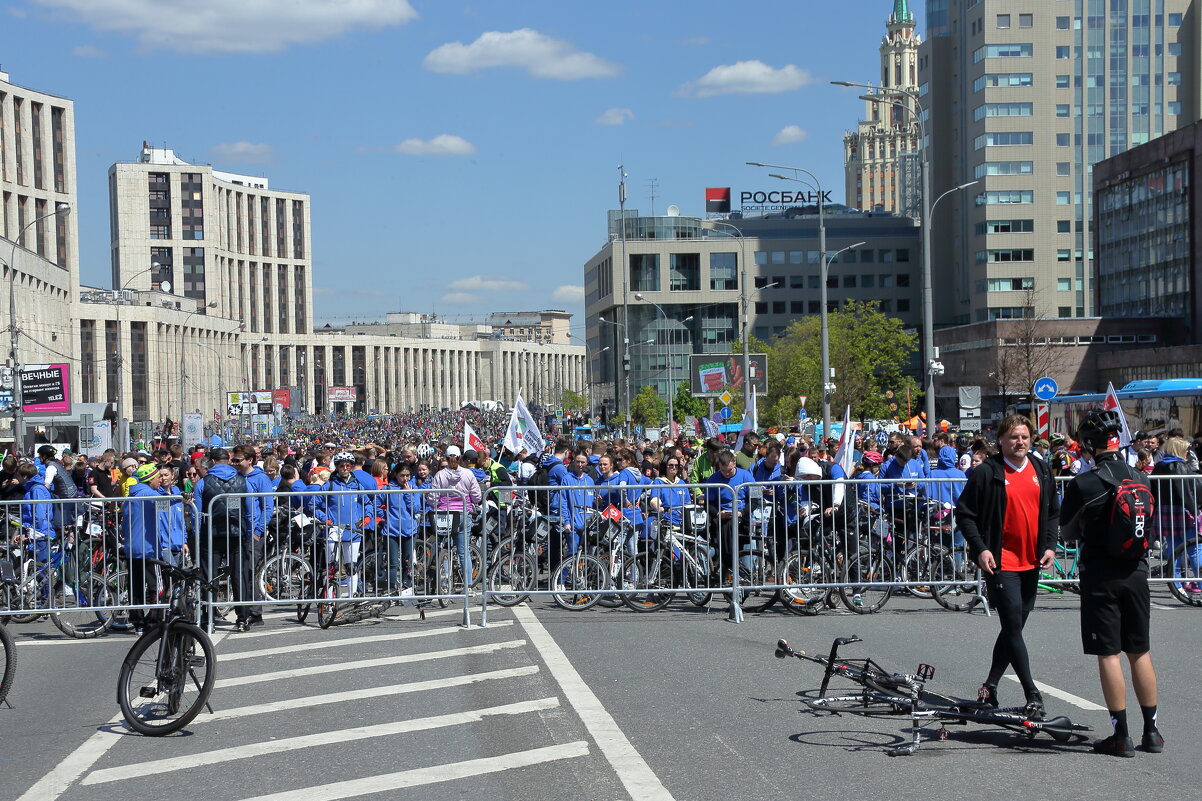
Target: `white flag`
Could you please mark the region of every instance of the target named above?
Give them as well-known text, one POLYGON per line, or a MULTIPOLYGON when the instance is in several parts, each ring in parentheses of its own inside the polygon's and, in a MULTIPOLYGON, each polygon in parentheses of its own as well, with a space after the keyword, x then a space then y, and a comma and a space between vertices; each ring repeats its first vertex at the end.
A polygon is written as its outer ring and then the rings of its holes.
POLYGON ((516 454, 525 449, 529 454, 541 455, 545 445, 545 441, 538 429, 536 424, 519 393, 515 402, 504 441, 504 446, 516 454))
POLYGON ((469 424, 465 419, 463 438, 464 446, 464 450, 474 450, 480 453, 488 453, 488 447, 469 424))
POLYGON ((852 435, 850 419, 850 405, 846 407, 840 441, 833 461, 842 468, 846 476, 851 477, 854 459, 854 439, 852 435))
POLYGON ((757 415, 756 404, 756 396, 754 391, 752 391, 748 408, 745 411, 736 445, 736 450, 741 450, 745 436, 755 429, 755 419, 757 415))
POLYGON ((1121 422, 1120 443, 1120 447, 1128 447, 1131 442, 1131 433, 1126 420, 1125 415, 1114 388, 1112 382, 1108 382, 1107 392, 1103 405, 1103 409, 1117 411, 1121 422))

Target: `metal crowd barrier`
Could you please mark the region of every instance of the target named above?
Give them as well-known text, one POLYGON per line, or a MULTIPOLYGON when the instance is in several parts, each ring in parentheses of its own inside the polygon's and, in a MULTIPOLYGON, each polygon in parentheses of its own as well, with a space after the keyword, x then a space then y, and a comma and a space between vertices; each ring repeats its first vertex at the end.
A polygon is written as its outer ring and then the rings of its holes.
MULTIPOLYGON (((979 572, 968 556, 952 502, 962 479, 924 478, 914 482, 885 479, 755 482, 736 487, 714 484, 493 487, 472 515, 439 515, 436 495, 466 503, 463 491, 421 489, 221 495, 213 499, 203 521, 193 500, 180 496, 0 502, 0 571, 8 579, 0 590, 0 615, 27 621, 47 614, 65 633, 84 638, 131 627, 148 611, 165 608, 166 588, 162 573, 144 562, 143 553, 185 565, 201 562, 212 577, 225 565, 230 576, 215 596, 201 599, 200 609, 210 623, 233 607, 239 618, 257 614, 256 607, 333 609, 345 617, 370 614, 391 604, 461 605, 466 626, 475 595, 485 625, 489 606, 506 606, 543 596, 570 610, 598 604, 648 610, 682 597, 701 605, 721 595, 733 621, 776 600, 794 609, 838 598, 855 610, 879 608, 891 593, 903 591, 965 605, 984 600, 979 572), (154 516, 159 536, 157 550, 128 547, 139 517, 154 516), (269 502, 277 507, 258 542, 251 535, 253 512, 269 502), (408 513, 411 535, 388 535, 408 513), (453 544, 457 538, 465 544, 463 560, 453 544)), ((1202 605, 1202 537, 1199 533, 1202 476, 1150 476, 1155 502, 1148 580, 1187 604, 1202 605)), ((1053 591, 1074 590, 1080 577, 1076 544, 1059 542, 1053 567, 1042 572, 1040 584, 1053 591)))

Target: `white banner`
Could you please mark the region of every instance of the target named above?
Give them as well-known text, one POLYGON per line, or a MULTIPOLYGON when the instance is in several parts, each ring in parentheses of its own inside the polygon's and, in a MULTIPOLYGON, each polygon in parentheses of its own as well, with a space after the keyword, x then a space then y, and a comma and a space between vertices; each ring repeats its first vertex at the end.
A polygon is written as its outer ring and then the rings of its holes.
POLYGON ((183 416, 181 428, 182 434, 182 439, 181 444, 185 449, 189 449, 193 446, 201 442, 204 436, 203 415, 196 413, 188 413, 183 416))
POLYGON ((520 453, 523 449, 531 454, 541 455, 546 443, 519 393, 516 400, 504 441, 504 446, 516 454, 520 453))
POLYGON ((102 455, 105 450, 112 446, 112 427, 109 420, 95 420, 92 426, 92 437, 90 441, 80 441, 80 451, 90 457, 94 456, 98 457, 102 455))
POLYGON ((845 411, 839 445, 833 461, 842 468, 846 477, 852 477, 852 469, 854 465, 854 434, 851 427, 850 416, 850 407, 848 404, 845 411))

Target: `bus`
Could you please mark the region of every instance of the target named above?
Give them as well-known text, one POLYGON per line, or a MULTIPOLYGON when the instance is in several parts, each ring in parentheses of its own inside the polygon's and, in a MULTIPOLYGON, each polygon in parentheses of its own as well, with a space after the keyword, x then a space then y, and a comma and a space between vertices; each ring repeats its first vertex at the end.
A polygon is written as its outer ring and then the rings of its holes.
MULTIPOLYGON (((1131 431, 1143 430, 1149 433, 1180 428, 1188 438, 1202 429, 1202 378, 1179 378, 1163 380, 1139 380, 1130 382, 1115 391, 1131 431)), ((1101 407, 1106 397, 1105 393, 1055 397, 1050 403, 1051 430, 1072 435, 1088 411, 1101 407)))

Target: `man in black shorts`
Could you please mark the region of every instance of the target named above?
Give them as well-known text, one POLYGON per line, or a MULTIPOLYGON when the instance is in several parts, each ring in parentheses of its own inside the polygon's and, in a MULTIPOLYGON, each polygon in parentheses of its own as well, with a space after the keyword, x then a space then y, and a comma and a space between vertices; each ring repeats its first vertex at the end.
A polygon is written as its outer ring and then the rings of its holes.
POLYGON ((1126 653, 1131 670, 1133 687, 1141 708, 1144 726, 1140 750, 1159 754, 1165 743, 1157 727, 1157 682, 1150 654, 1150 602, 1147 558, 1131 559, 1110 555, 1102 541, 1111 510, 1114 483, 1129 477, 1146 484, 1146 477, 1128 466, 1119 449, 1120 419, 1115 411, 1096 410, 1089 412, 1078 431, 1077 440, 1096 455, 1095 469, 1079 475, 1066 487, 1060 513, 1061 535, 1068 541, 1080 539, 1081 629, 1084 653, 1097 656, 1102 689, 1115 733, 1093 744, 1094 752, 1121 757, 1133 757, 1135 749, 1127 728, 1126 687, 1120 652, 1126 653))

